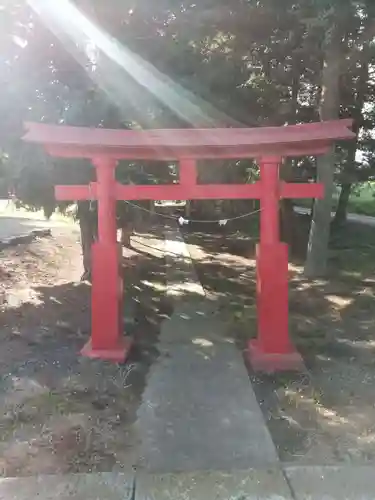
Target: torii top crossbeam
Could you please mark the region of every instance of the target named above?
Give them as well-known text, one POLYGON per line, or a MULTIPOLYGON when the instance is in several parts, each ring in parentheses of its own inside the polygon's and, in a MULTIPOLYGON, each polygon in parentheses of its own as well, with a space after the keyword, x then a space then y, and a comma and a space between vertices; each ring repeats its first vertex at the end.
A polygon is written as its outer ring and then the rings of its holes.
POLYGON ((352 119, 339 120, 279 127, 237 128, 153 130, 121 130, 26 123, 27 132, 24 138, 28 142, 43 143, 48 152, 54 156, 93 158, 97 156, 119 159, 135 159, 172 160, 186 157, 194 159, 217 158, 254 158, 266 155, 284 157, 322 154, 326 152, 334 141, 354 138, 355 134, 348 129, 352 124, 352 119))

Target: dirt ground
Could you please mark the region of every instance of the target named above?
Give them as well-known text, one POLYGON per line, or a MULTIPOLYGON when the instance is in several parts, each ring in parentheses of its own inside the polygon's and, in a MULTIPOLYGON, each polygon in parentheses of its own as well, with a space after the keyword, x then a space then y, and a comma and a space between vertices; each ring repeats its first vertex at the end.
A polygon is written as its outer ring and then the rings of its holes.
MULTIPOLYGON (((130 360, 122 366, 88 360, 76 355, 88 337, 90 328, 89 285, 80 282, 81 260, 78 230, 72 226, 52 229, 52 237, 5 249, 1 253, 0 403, 3 409, 0 419, 0 475, 9 476, 54 473, 119 470, 133 465, 137 439, 133 427, 149 367, 157 354, 154 346, 161 322, 172 311, 165 299, 165 263, 162 254, 155 250, 158 234, 137 234, 132 239, 132 249, 124 251, 126 317, 132 311, 133 320, 126 323, 126 331, 134 336, 136 341, 130 360)), ((308 281, 303 278, 301 261, 293 260, 290 266, 290 328, 297 346, 304 356, 307 368, 305 374, 280 374, 276 376, 260 376, 248 371, 282 461, 315 464, 344 462, 361 463, 375 461, 375 405, 373 396, 375 384, 375 336, 373 327, 375 280, 375 234, 372 228, 353 226, 332 244, 331 273, 328 281, 308 281)), ((217 303, 231 332, 235 334, 240 348, 245 350, 247 340, 256 334, 254 235, 226 227, 220 234, 205 227, 190 227, 185 236, 202 282, 206 290, 217 303)))
MULTIPOLYGON (((375 263, 374 259, 375 239, 373 228, 357 224, 349 226, 343 236, 332 243, 329 281, 309 281, 303 278, 301 261, 295 259, 290 265, 290 327, 295 343, 305 359, 307 372, 303 374, 284 374, 273 376, 259 376, 249 371, 256 393, 282 461, 312 464, 327 464, 340 462, 363 463, 375 461, 375 333, 374 326, 375 298, 375 263)), ((255 274, 254 246, 257 238, 240 231, 236 232, 229 227, 225 233, 217 234, 217 228, 210 230, 195 227, 185 236, 204 287, 219 303, 230 330, 236 334, 239 346, 245 350, 247 340, 256 335, 255 274)))
POLYGON ((0 285, 1 294, 0 365, 0 402, 3 410, 0 419, 0 476, 19 476, 35 474, 118 470, 133 465, 132 454, 136 444, 132 426, 140 400, 147 371, 154 355, 153 346, 163 314, 162 307, 163 297, 156 294, 152 285, 153 280, 164 282, 164 260, 161 255, 147 251, 148 237, 140 235, 131 250, 125 250, 126 295, 133 298, 132 302, 126 301, 126 312, 132 311, 132 321, 125 325, 127 331, 137 339, 130 361, 122 366, 81 358, 78 353, 88 337, 90 328, 89 284, 78 282, 82 271, 78 230, 72 225, 64 228, 53 228, 51 237, 38 239, 30 243, 7 248, 1 252, 0 285))

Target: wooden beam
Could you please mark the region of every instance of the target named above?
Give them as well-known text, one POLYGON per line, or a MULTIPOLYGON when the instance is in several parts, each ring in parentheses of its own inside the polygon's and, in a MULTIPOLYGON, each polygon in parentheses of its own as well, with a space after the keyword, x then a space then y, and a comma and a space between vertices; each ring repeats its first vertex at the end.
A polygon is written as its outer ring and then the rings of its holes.
MULTIPOLYGON (((131 201, 140 200, 166 200, 171 201, 180 199, 185 200, 202 199, 243 199, 260 198, 261 194, 261 187, 259 183, 249 184, 230 184, 226 185, 216 184, 187 185, 181 184, 155 185, 124 185, 117 183, 115 189, 117 200, 127 200, 131 201)), ((324 188, 322 184, 308 183, 290 183, 282 182, 280 190, 280 198, 294 198, 298 199, 309 198, 321 198, 324 194, 324 188)), ((92 182, 89 187, 85 185, 55 186, 55 196, 57 200, 70 200, 79 201, 84 200, 97 199, 97 186, 96 182, 92 182)))
POLYGON ((286 157, 297 157, 311 155, 318 155, 326 153, 330 147, 331 141, 324 140, 303 143, 287 144, 240 146, 223 148, 220 146, 195 147, 190 149, 186 147, 174 148, 169 148, 161 146, 155 149, 146 146, 134 148, 100 146, 74 145, 63 145, 46 143, 45 148, 48 154, 55 157, 70 158, 91 158, 100 156, 108 158, 108 159, 174 161, 178 160, 183 157, 188 157, 195 160, 202 159, 239 159, 260 158, 265 154, 286 157))
POLYGON ((259 183, 254 184, 230 185, 196 185, 186 186, 178 184, 170 185, 125 185, 117 184, 116 189, 116 198, 119 200, 127 200, 131 201, 136 200, 166 200, 171 201, 175 200, 234 199, 245 199, 260 198, 261 194, 261 187, 259 183))
POLYGON ((280 192, 280 198, 293 198, 297 199, 312 198, 322 198, 324 195, 324 188, 323 184, 315 183, 292 183, 282 182, 280 192))
MULTIPOLYGON (((260 186, 258 183, 252 184, 230 185, 195 185, 187 186, 179 184, 157 185, 125 185, 117 183, 115 189, 116 199, 133 201, 138 200, 166 200, 171 201, 175 200, 210 199, 248 199, 260 197, 260 186)), ((57 200, 70 200, 79 201, 84 200, 97 199, 97 185, 94 181, 90 187, 82 185, 62 186, 55 186, 55 196, 57 200)))
POLYGON ((162 146, 173 150, 182 149, 208 148, 213 147, 224 150, 235 147, 262 145, 264 154, 268 154, 268 147, 275 144, 284 144, 307 143, 313 141, 332 141, 355 138, 355 134, 348 128, 352 126, 352 120, 346 119, 323 122, 309 123, 285 126, 246 128, 214 128, 198 129, 190 128, 170 129, 134 130, 77 127, 25 122, 27 132, 24 139, 28 141, 47 144, 59 144, 65 146, 80 146, 119 147, 123 149, 146 148, 153 152, 162 146))

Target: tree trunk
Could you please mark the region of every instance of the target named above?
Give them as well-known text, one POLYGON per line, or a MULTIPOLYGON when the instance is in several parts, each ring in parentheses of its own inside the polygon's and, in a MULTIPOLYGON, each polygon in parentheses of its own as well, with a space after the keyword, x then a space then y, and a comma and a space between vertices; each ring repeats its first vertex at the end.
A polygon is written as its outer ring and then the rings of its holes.
POLYGON ((296 243, 295 239, 296 231, 296 220, 297 222, 296 214, 294 210, 294 205, 292 200, 288 199, 283 199, 280 201, 281 237, 284 242, 288 244, 290 248, 292 253, 294 252, 296 243))
MULTIPOLYGON (((303 69, 297 48, 301 45, 302 41, 300 32, 294 32, 292 43, 294 48, 292 67, 293 75, 291 88, 290 105, 290 114, 288 121, 288 125, 294 125, 298 123, 298 112, 299 104, 298 100, 300 88, 300 82, 303 69)), ((294 210, 294 204, 292 199, 283 199, 280 201, 281 235, 284 242, 288 243, 292 255, 296 250, 298 241, 298 219, 294 210)), ((280 178, 286 182, 293 182, 295 171, 295 161, 291 158, 286 158, 280 168, 280 178)))
POLYGON ((306 276, 311 277, 321 277, 325 276, 327 271, 328 249, 330 234, 330 230, 334 176, 334 170, 333 166, 334 160, 334 149, 332 148, 330 152, 317 159, 318 181, 324 185, 324 198, 315 200, 310 230, 307 252, 307 256, 304 271, 306 276))
POLYGON ((82 257, 84 271, 81 277, 82 280, 91 280, 91 247, 97 236, 96 211, 92 212, 90 209, 89 203, 85 202, 78 202, 78 207, 77 216, 79 221, 81 237, 82 257))
MULTIPOLYGON (((222 160, 216 160, 214 161, 202 161, 198 162, 198 183, 205 184, 212 184, 219 183, 224 184, 230 181, 228 177, 230 173, 226 162, 222 160)), ((222 200, 195 200, 193 205, 196 211, 196 217, 208 220, 212 220, 221 219, 218 215, 219 207, 221 210, 223 218, 227 217, 224 211, 223 213, 223 204, 222 200)))
POLYGON ((365 42, 361 52, 359 60, 360 64, 358 81, 357 79, 355 106, 352 110, 352 115, 354 119, 353 132, 356 132, 356 141, 352 141, 349 146, 346 164, 344 169, 340 195, 338 205, 333 223, 333 229, 339 228, 345 223, 347 215, 347 211, 352 185, 352 181, 356 171, 356 154, 358 146, 358 137, 360 126, 363 116, 363 110, 365 103, 367 93, 369 77, 369 66, 370 62, 369 51, 369 43, 365 42))
POLYGON ((90 229, 85 220, 81 219, 79 221, 80 226, 81 240, 82 253, 83 267, 84 271, 82 275, 81 279, 88 279, 91 274, 91 246, 93 242, 91 233, 90 229))
MULTIPOLYGON (((294 252, 296 240, 296 228, 297 220, 294 208, 293 200, 289 199, 281 199, 280 204, 281 239, 288 244, 292 253, 294 252)), ((293 164, 293 160, 289 158, 281 164, 280 170, 280 179, 286 182, 292 182, 294 173, 293 164)))
POLYGON ((122 246, 130 248, 131 246, 131 241, 132 227, 131 227, 129 222, 121 225, 121 244, 122 246))
POLYGON ((346 222, 347 214, 348 202, 349 202, 352 184, 350 183, 342 183, 341 190, 338 202, 338 204, 333 223, 334 228, 337 228, 341 226, 346 222))
MULTIPOLYGON (((333 187, 334 189, 334 175, 335 149, 333 146, 328 153, 317 158, 317 175, 318 181, 324 185, 324 197, 315 201, 307 251, 307 255, 304 272, 308 277, 316 277, 325 276, 327 271, 328 251, 331 218, 333 187)), ((326 57, 324 67, 322 73, 322 92, 320 110, 320 116, 321 120, 337 119, 339 112, 339 85, 341 69, 341 39, 339 25, 334 25, 326 50, 326 57)))

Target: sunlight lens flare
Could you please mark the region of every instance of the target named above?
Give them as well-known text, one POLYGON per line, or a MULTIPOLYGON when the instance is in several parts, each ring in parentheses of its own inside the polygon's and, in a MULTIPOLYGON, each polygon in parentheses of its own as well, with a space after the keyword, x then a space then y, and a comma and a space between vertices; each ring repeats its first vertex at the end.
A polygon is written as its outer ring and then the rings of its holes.
POLYGON ((234 124, 234 120, 190 92, 159 71, 155 67, 127 48, 96 25, 68 0, 60 0, 56 3, 49 0, 28 0, 30 5, 48 27, 64 44, 67 50, 82 64, 82 54, 86 55, 87 61, 91 62, 92 68, 90 77, 120 106, 124 99, 134 105, 134 96, 129 90, 129 76, 140 88, 137 92, 144 108, 144 92, 138 92, 144 89, 160 103, 169 109, 180 118, 194 127, 211 127, 220 123, 223 126, 234 124), (112 62, 112 66, 100 69, 104 63, 102 56, 112 62))

